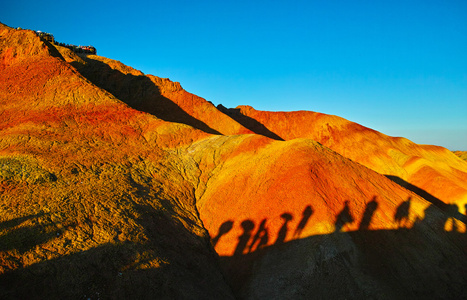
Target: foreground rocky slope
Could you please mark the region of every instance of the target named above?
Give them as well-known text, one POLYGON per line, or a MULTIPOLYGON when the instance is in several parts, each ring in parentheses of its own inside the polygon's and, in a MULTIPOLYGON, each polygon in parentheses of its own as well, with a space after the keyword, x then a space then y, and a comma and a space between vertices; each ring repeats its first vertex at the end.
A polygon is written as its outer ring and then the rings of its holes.
MULTIPOLYGON (((317 125, 312 133, 290 123, 294 118, 279 119, 297 136, 287 136, 262 118, 270 113, 235 112, 219 109, 203 99, 184 91, 179 84, 137 71, 118 62, 97 56, 77 56, 68 49, 43 42, 31 31, 15 30, 0 24, 0 298, 68 298, 121 299, 136 298, 217 299, 354 298, 397 299, 432 298, 461 299, 467 278, 465 218, 449 200, 444 202, 425 192, 414 193, 383 175, 394 174, 405 180, 412 179, 399 173, 382 172, 355 162, 363 154, 338 151, 313 134, 327 136, 329 140, 346 139, 347 132, 327 131, 317 125)), ((446 162, 446 184, 456 191, 458 184, 450 179, 460 176, 442 150, 436 160, 446 162)), ((369 141, 374 137, 361 130, 359 141, 366 139, 369 149, 379 149, 369 141)), ((349 121, 331 118, 326 122, 332 128, 349 121)), ((302 121, 314 122, 313 113, 304 113, 302 121)), ((392 169, 400 170, 400 164, 385 157, 392 169)), ((384 159, 375 152, 375 160, 384 168, 384 159)), ((384 135, 374 132, 379 138, 386 139, 384 135)))
POLYGON ((32 32, 11 30, 2 26, 0 31, 2 47, 0 73, 1 130, 0 135, 0 210, 0 299, 35 298, 73 299, 78 298, 231 298, 231 293, 219 270, 215 254, 209 244, 209 236, 198 217, 194 202, 193 188, 183 175, 183 167, 169 150, 172 144, 181 144, 208 135, 185 125, 169 123, 132 109, 107 92, 93 85, 32 32))

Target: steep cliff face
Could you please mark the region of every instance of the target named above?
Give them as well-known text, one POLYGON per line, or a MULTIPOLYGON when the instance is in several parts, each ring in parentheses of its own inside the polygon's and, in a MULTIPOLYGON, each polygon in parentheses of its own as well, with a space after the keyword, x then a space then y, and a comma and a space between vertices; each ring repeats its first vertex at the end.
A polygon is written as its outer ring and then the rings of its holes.
POLYGON ((297 138, 307 138, 312 139, 349 158, 382 174, 397 177, 414 186, 424 190, 428 193, 446 203, 456 203, 463 213, 467 202, 467 163, 461 160, 448 150, 441 147, 426 145, 418 145, 406 139, 391 137, 336 116, 304 111, 292 112, 271 112, 259 111, 247 106, 241 106, 236 109, 236 114, 242 118, 246 117, 254 120, 282 139, 289 140, 297 138))
POLYGON ((386 299, 415 298, 462 298, 467 273, 465 219, 458 209, 411 185, 430 177, 432 169, 442 175, 444 196, 462 194, 463 185, 451 178, 463 178, 464 171, 441 148, 420 146, 403 139, 392 138, 340 118, 311 112, 289 113, 258 112, 248 107, 229 112, 183 90, 178 83, 143 73, 113 60, 97 56, 78 56, 69 50, 43 41, 31 31, 15 30, 0 24, 0 298, 10 299, 25 298, 112 298, 229 299, 234 297, 251 299, 366 298, 386 299))

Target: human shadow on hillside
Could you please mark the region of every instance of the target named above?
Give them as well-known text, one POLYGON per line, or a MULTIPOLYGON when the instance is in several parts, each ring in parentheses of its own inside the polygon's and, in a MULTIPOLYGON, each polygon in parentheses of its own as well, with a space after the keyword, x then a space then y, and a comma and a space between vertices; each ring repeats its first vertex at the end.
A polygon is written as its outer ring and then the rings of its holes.
POLYGON ((337 216, 336 218, 335 225, 335 232, 340 232, 346 224, 350 224, 354 222, 354 219, 350 212, 349 201, 345 201, 344 206, 344 207, 337 216))
POLYGON ((255 119, 245 115, 240 112, 240 109, 232 108, 227 108, 220 104, 217 107, 217 109, 231 118, 246 128, 257 134, 262 135, 268 137, 272 139, 284 141, 284 139, 279 136, 275 133, 269 130, 266 126, 255 119))
POLYGON ((376 196, 374 197, 373 197, 371 201, 367 203, 359 226, 359 230, 368 230, 375 212, 378 207, 378 204, 376 200, 376 196))
POLYGON ((117 70, 113 69, 108 65, 100 61, 91 59, 85 56, 80 57, 85 61, 85 64, 74 62, 71 63, 81 74, 95 85, 107 91, 113 95, 118 99, 124 102, 134 109, 151 114, 162 120, 170 122, 182 123, 212 134, 220 135, 219 132, 213 129, 203 122, 187 113, 183 109, 170 99, 163 96, 158 86, 147 77, 142 75, 138 76, 130 74, 125 74, 117 70))
POLYGON ((223 235, 227 234, 233 227, 233 221, 229 221, 231 220, 224 222, 220 227, 218 233, 215 237, 211 239, 211 244, 212 242, 213 247, 215 247, 217 243, 223 235))
POLYGON ((406 201, 403 202, 398 206, 394 215, 394 219, 397 224, 398 224, 399 228, 408 226, 410 212, 411 198, 410 196, 406 201))
POLYGON ((267 229, 266 226, 267 219, 263 219, 260 223, 257 230, 250 243, 248 247, 248 252, 252 252, 254 248, 255 249, 259 249, 263 247, 268 244, 269 238, 269 234, 267 229))
MULTIPOLYGON (((57 250, 49 245, 45 247, 55 254, 55 258, 48 259, 33 251, 26 257, 38 257, 39 262, 21 267, 22 258, 11 262, 17 264, 10 270, 0 269, 0 299, 193 299, 232 299, 231 293, 220 273, 216 256, 209 244, 209 240, 200 237, 187 229, 179 219, 175 218, 166 210, 158 210, 148 204, 134 204, 133 211, 127 217, 136 216, 133 220, 143 228, 142 232, 136 231, 127 239, 120 240, 116 238, 85 250, 76 249, 67 255, 56 255, 57 250)), ((0 250, 1 267, 5 267, 5 260, 8 253, 0 250)), ((43 247, 45 240, 35 239, 36 246, 43 247)), ((115 235, 120 236, 123 232, 115 223, 115 235)), ((79 247, 86 247, 88 243, 96 244, 90 239, 81 243, 79 247)), ((60 238, 56 237, 56 243, 60 244, 60 238)), ((79 236, 79 227, 74 232, 79 236)))
POLYGON ((309 220, 313 213, 313 209, 312 209, 311 205, 307 205, 303 211, 302 213, 302 217, 294 232, 294 237, 300 237, 304 228, 305 228, 308 223, 309 220))
POLYGON ((413 192, 431 203, 446 213, 449 217, 454 218, 466 224, 467 224, 467 216, 459 212, 458 208, 456 204, 448 204, 439 199, 426 191, 408 182, 397 176, 391 175, 384 175, 388 178, 399 185, 413 192))
MULTIPOLYGON (((444 230, 444 224, 450 218, 433 204, 426 208, 423 219, 418 218, 410 228, 371 230, 371 221, 378 206, 375 196, 367 204, 361 217, 356 216, 347 204, 335 218, 335 229, 332 233, 314 235, 299 239, 291 239, 293 226, 289 223, 285 241, 281 243, 271 243, 254 248, 247 246, 255 243, 255 229, 265 232, 273 240, 283 234, 284 225, 276 232, 271 232, 264 224, 271 220, 264 219, 257 225, 253 220, 231 221, 234 227, 247 221, 247 227, 238 238, 238 243, 246 246, 241 246, 242 252, 238 251, 232 256, 221 256, 220 260, 224 275, 239 299, 307 299, 311 298, 326 299, 467 299, 464 292, 467 267, 467 233, 444 230), (344 212, 346 224, 359 223, 358 230, 343 232, 342 221, 339 215, 344 212), (352 221, 345 216, 353 215, 352 221)), ((283 212, 289 216, 282 221, 286 223, 294 216, 289 212, 283 212)), ((407 208, 405 202, 400 203, 402 207, 407 208)), ((393 222, 397 224, 397 217, 393 222)))

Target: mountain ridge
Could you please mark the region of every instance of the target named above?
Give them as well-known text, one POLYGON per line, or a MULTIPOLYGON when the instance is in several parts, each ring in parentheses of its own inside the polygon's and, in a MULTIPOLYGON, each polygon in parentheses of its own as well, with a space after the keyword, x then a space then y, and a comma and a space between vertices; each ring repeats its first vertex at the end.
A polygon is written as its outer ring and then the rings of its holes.
POLYGON ((271 131, 287 140, 299 137, 304 137, 313 139, 341 154, 378 172, 385 175, 397 176, 429 192, 448 203, 458 203, 462 208, 467 202, 467 165, 450 151, 440 146, 418 145, 404 138, 390 137, 371 129, 336 116, 327 115, 319 113, 302 111, 298 112, 267 112, 257 111, 247 106, 240 106, 236 108, 241 114, 256 120, 267 127, 271 131), (450 181, 450 185, 455 186, 454 191, 443 194, 443 184, 435 181, 450 181), (447 173, 455 172, 455 176, 447 173), (299 123, 302 127, 297 127, 299 123), (428 182, 424 179, 428 177, 428 182))

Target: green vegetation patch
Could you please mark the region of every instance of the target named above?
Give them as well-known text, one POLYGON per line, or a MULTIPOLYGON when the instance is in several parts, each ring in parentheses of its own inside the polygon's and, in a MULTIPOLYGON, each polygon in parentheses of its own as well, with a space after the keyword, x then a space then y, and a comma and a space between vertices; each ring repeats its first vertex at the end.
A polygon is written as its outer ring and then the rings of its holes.
POLYGON ((41 183, 52 182, 57 180, 57 176, 54 174, 40 167, 38 162, 33 159, 26 157, 0 157, 0 181, 11 181, 24 182, 36 184, 37 183, 41 183))

